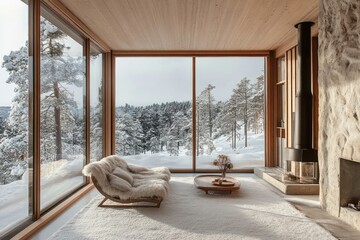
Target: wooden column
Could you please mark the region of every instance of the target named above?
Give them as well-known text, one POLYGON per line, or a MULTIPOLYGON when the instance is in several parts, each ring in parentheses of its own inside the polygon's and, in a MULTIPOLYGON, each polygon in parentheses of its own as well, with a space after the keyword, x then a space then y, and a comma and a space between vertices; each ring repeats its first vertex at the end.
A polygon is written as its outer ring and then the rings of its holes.
POLYGON ((275 144, 276 138, 275 134, 276 126, 276 116, 273 111, 276 103, 275 100, 276 76, 276 63, 275 52, 271 51, 266 59, 266 76, 267 74, 265 85, 265 102, 266 106, 265 111, 265 167, 276 167, 276 157, 275 144))
POLYGON ((193 158, 192 165, 192 171, 195 172, 196 170, 196 141, 197 143, 196 138, 196 58, 194 57, 192 57, 192 142, 192 160, 193 158))
POLYGON ((30 25, 29 34, 29 60, 30 64, 29 68, 32 74, 30 72, 29 87, 30 94, 29 95, 30 107, 29 112, 32 116, 32 121, 29 122, 29 143, 32 143, 32 146, 29 146, 29 170, 32 174, 29 175, 32 186, 30 185, 29 197, 32 202, 32 212, 33 219, 34 221, 40 218, 41 211, 40 210, 40 196, 41 186, 40 173, 41 169, 40 160, 40 100, 41 90, 40 86, 41 82, 40 75, 40 0, 29 1, 29 27, 30 25))
POLYGON ((116 121, 115 123, 116 111, 116 87, 115 70, 116 56, 114 56, 111 52, 111 154, 116 154, 115 137, 116 121))
POLYGON ((108 52, 104 54, 105 58, 104 60, 105 64, 104 68, 105 74, 104 73, 105 78, 103 82, 104 86, 104 97, 103 95, 104 103, 105 107, 103 108, 105 109, 104 120, 103 125, 105 129, 104 134, 105 156, 111 155, 112 153, 112 87, 111 60, 111 54, 112 53, 108 52))

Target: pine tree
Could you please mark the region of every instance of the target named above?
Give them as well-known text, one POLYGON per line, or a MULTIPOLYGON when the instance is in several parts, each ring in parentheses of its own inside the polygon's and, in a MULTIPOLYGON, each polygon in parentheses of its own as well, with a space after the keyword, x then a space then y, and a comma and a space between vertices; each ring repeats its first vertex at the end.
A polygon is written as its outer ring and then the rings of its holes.
POLYGON ((235 95, 232 95, 228 101, 226 102, 221 111, 217 120, 218 122, 217 126, 218 125, 220 129, 220 134, 224 134, 228 135, 231 140, 231 147, 232 149, 236 149, 236 145, 237 139, 240 135, 239 130, 240 126, 238 123, 238 119, 239 117, 237 99, 235 95))
POLYGON ((4 60, 2 65, 9 73, 9 77, 6 82, 15 85, 14 92, 16 93, 13 99, 7 123, 6 129, 4 130, 3 137, 0 144, 0 159, 10 159, 15 162, 20 156, 27 156, 28 150, 28 131, 29 117, 28 110, 29 106, 28 104, 29 98, 28 91, 29 93, 28 72, 28 49, 27 45, 16 51, 11 51, 9 55, 4 56, 4 60))
POLYGON ((252 126, 253 129, 255 134, 263 132, 264 126, 264 76, 260 75, 257 79, 255 83, 251 85, 252 92, 253 94, 251 98, 250 104, 250 108, 251 110, 250 115, 252 126))
MULTIPOLYGON (((67 92, 64 86, 69 85, 81 86, 83 80, 78 76, 83 76, 83 69, 82 60, 72 58, 66 55, 65 50, 69 49, 61 42, 66 35, 53 25, 44 19, 41 19, 41 93, 41 145, 42 161, 51 161, 62 157, 63 147, 62 145, 64 141, 65 151, 78 153, 79 149, 72 148, 74 140, 78 141, 72 133, 80 128, 74 124, 76 120, 73 116, 78 110, 72 95, 67 92)), ((9 182, 15 179, 19 179, 20 176, 27 167, 28 146, 29 104, 29 82, 28 77, 29 73, 28 60, 28 42, 25 46, 15 51, 11 51, 9 55, 4 56, 2 65, 9 73, 9 77, 7 83, 15 85, 15 95, 12 102, 8 121, 0 142, 0 159, 2 159, 0 168, 5 169, 5 182, 9 182)))
POLYGON ((171 125, 167 133, 167 141, 168 145, 167 146, 167 150, 171 155, 175 155, 177 156, 179 154, 180 146, 184 144, 185 140, 185 128, 188 124, 188 119, 184 114, 183 112, 179 111, 173 116, 173 120, 171 125))
POLYGON ((196 137, 197 143, 197 155, 200 155, 204 151, 199 151, 204 149, 204 145, 208 145, 208 148, 213 145, 212 141, 213 125, 214 118, 213 114, 214 102, 215 100, 211 93, 211 92, 215 87, 209 84, 208 87, 203 90, 197 98, 196 103, 196 113, 197 139, 196 137))
POLYGON ((158 153, 160 149, 160 142, 158 138, 154 136, 154 138, 153 136, 150 140, 150 149, 151 153, 158 153))
POLYGON ((65 50, 68 50, 63 41, 67 35, 45 19, 41 19, 41 24, 41 112, 41 123, 42 145, 44 145, 43 158, 46 161, 58 160, 63 158, 63 143, 62 138, 65 137, 64 142, 70 142, 74 137, 68 135, 63 137, 63 133, 73 132, 74 129, 84 133, 84 124, 75 127, 75 122, 74 115, 77 111, 77 105, 73 98, 72 94, 66 89, 66 85, 72 85, 78 87, 82 87, 83 81, 84 64, 82 59, 75 59, 67 55, 65 50))
POLYGON ((135 155, 141 153, 143 149, 142 141, 143 135, 141 125, 139 120, 134 118, 130 113, 124 113, 116 119, 116 136, 117 140, 116 145, 117 154, 124 155, 135 155))
POLYGON ((104 156, 103 149, 103 111, 102 90, 103 86, 101 85, 98 90, 98 103, 92 110, 91 108, 90 123, 91 128, 90 135, 90 140, 91 138, 90 147, 91 152, 90 154, 90 158, 95 160, 99 160, 100 159, 104 156))
POLYGON ((233 90, 234 94, 233 94, 236 105, 239 112, 239 116, 242 120, 243 124, 244 136, 244 146, 247 147, 247 135, 249 124, 250 101, 252 94, 250 86, 250 82, 247 78, 243 78, 237 86, 237 88, 233 90))

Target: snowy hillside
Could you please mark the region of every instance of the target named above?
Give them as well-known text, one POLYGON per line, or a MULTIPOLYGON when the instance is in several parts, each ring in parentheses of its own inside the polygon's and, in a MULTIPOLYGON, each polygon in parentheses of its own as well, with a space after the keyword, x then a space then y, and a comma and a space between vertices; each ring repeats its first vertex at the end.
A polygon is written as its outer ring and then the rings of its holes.
MULTIPOLYGON (((211 155, 202 155, 197 157, 196 167, 200 169, 207 169, 218 168, 212 165, 212 161, 220 154, 225 154, 229 156, 234 165, 234 169, 258 167, 264 166, 264 134, 257 134, 249 133, 248 142, 248 147, 244 147, 244 138, 239 143, 239 147, 235 150, 232 149, 226 137, 221 137, 213 142, 217 146, 215 151, 213 151, 211 155)), ((149 167, 168 166, 166 167, 177 169, 192 169, 192 159, 191 155, 188 155, 188 151, 182 148, 178 156, 171 156, 167 151, 152 154, 149 152, 142 154, 136 155, 124 156, 123 158, 130 163, 149 167)))
MULTIPOLYGON (((45 207, 63 195, 67 194, 70 189, 70 191, 83 183, 84 178, 81 173, 83 161, 83 156, 79 155, 74 161, 61 160, 48 163, 41 165, 41 195, 42 203, 41 208, 45 207)), ((29 192, 29 176, 27 170, 23 175, 21 180, 14 181, 8 184, 0 185, 0 229, 4 229, 11 226, 7 224, 14 223, 19 219, 25 219, 28 215, 28 210, 27 206, 29 206, 28 200, 29 192)))

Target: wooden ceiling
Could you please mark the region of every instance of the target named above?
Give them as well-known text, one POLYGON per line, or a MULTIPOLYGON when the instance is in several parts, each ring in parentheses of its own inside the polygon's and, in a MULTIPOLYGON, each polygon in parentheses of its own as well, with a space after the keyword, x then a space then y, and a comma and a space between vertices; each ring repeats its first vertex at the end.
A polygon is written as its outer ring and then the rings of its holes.
POLYGON ((198 51, 205 50, 215 51, 268 50, 273 50, 285 44, 296 36, 296 29, 292 26, 301 21, 317 21, 319 5, 317 0, 60 0, 63 4, 108 45, 112 50, 133 51, 166 51, 170 50, 183 51, 194 50, 198 51))

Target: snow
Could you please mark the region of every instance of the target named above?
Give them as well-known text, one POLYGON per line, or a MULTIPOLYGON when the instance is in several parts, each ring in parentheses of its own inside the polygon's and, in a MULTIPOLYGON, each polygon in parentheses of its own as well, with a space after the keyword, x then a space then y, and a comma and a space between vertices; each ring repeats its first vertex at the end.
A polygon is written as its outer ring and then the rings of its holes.
MULTIPOLYGON (((248 147, 244 148, 244 139, 241 139, 238 143, 238 147, 236 150, 232 150, 230 144, 226 136, 222 136, 214 140, 215 150, 211 155, 203 155, 197 156, 196 167, 200 169, 213 169, 218 167, 212 165, 213 160, 215 160, 219 154, 224 154, 228 155, 234 166, 234 169, 249 168, 264 166, 264 134, 255 134, 249 131, 248 136, 248 147)), ((127 162, 138 165, 149 167, 168 166, 166 167, 177 169, 192 169, 192 159, 191 155, 186 155, 187 151, 182 146, 179 152, 179 156, 170 156, 170 154, 166 152, 161 152, 152 154, 149 152, 145 154, 133 155, 125 156, 123 157, 127 162)), ((207 152, 205 148, 203 152, 207 152)))
MULTIPOLYGON (((41 208, 45 207, 62 197, 83 184, 84 182, 84 178, 81 173, 84 159, 82 155, 78 155, 73 161, 61 160, 52 162, 41 165, 41 208)), ((29 213, 28 206, 29 193, 28 170, 26 170, 21 180, 15 181, 4 185, 0 185, 0 229, 3 231, 10 228, 19 221, 23 220, 28 217, 29 213)))
POLYGON ((18 166, 14 166, 11 170, 10 174, 14 176, 19 176, 23 175, 24 171, 25 171, 21 166, 17 165, 18 166))

